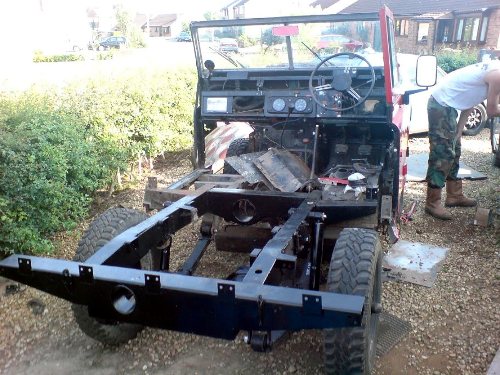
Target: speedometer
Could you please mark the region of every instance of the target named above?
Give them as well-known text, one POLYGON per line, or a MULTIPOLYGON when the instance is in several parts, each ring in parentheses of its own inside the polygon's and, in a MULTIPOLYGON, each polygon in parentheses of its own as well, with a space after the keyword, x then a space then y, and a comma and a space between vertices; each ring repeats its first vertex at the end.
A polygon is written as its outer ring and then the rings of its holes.
POLYGON ((285 100, 281 98, 276 98, 272 103, 272 107, 274 111, 280 112, 284 110, 286 105, 285 100))
POLYGON ((305 111, 307 107, 307 103, 305 99, 301 98, 300 98, 295 101, 294 107, 297 112, 301 112, 305 111))

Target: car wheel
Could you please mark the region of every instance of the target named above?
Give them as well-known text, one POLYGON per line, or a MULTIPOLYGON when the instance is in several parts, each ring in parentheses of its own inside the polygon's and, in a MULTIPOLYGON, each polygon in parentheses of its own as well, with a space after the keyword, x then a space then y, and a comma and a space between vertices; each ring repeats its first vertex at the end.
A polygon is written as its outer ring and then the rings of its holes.
POLYGON ((324 349, 325 369, 327 374, 370 374, 374 366, 379 320, 382 307, 381 303, 382 289, 381 275, 382 271, 382 249, 377 233, 371 230, 358 228, 349 228, 342 231, 334 247, 329 269, 327 287, 331 293, 365 296, 363 311, 361 327, 330 329, 324 329, 324 349))
MULTIPOLYGON (((74 261, 79 262, 84 262, 98 251, 100 248, 113 239, 119 234, 145 220, 148 217, 144 213, 136 210, 119 207, 115 207, 108 210, 96 218, 87 229, 79 243, 74 257, 74 261)), ((129 323, 122 323, 114 321, 104 321, 94 318, 89 315, 88 307, 84 305, 73 304, 72 307, 74 317, 76 322, 82 331, 90 337, 107 345, 115 346, 123 344, 136 337, 139 332, 143 329, 143 326, 129 323)), ((152 270, 152 259, 151 252, 148 252, 134 268, 152 270)))
POLYGON ((472 111, 468 118, 463 131, 463 135, 472 136, 477 135, 484 128, 487 121, 487 116, 485 107, 481 103, 480 105, 475 106, 472 111))
MULTIPOLYGON (((225 157, 238 156, 248 153, 249 151, 250 142, 248 138, 239 138, 232 141, 229 146, 225 157)), ((239 174, 229 163, 224 162, 223 171, 224 174, 239 174)))

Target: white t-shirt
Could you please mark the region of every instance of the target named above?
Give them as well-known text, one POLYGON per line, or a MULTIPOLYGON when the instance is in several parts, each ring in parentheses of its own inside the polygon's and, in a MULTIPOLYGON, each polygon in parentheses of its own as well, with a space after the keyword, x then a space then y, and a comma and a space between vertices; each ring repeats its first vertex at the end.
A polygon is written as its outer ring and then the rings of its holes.
POLYGON ((484 79, 485 75, 489 72, 496 69, 500 69, 500 60, 491 60, 491 61, 474 64, 454 71, 444 77, 435 87, 432 92, 432 95, 439 104, 461 110, 469 109, 482 102, 487 99, 487 91, 488 87, 484 79))

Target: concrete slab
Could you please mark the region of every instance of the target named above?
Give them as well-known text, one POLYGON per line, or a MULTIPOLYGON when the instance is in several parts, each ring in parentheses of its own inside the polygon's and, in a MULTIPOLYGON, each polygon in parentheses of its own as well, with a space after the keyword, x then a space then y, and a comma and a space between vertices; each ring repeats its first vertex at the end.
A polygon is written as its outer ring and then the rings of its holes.
MULTIPOLYGON (((425 181, 426 171, 427 173, 428 157, 428 153, 418 154, 410 155, 407 161, 408 165, 408 169, 407 180, 412 181, 418 182, 425 181)), ((460 164, 460 168, 458 173, 458 177, 462 179, 479 180, 486 179, 487 176, 471 168, 464 164, 460 164)))
POLYGON ((422 243, 400 240, 392 246, 384 257, 383 262, 383 267, 386 272, 385 276, 387 280, 409 282, 428 287, 432 287, 443 262, 447 254, 449 249, 422 243))

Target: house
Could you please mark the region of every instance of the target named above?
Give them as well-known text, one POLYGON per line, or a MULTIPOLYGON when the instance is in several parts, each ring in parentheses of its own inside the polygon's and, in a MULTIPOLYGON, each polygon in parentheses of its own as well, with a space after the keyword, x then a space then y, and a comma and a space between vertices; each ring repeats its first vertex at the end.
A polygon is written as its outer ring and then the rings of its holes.
POLYGON ((234 0, 229 3, 220 10, 222 19, 234 19, 245 18, 245 4, 250 0, 234 0))
POLYGON ((148 20, 148 16, 141 14, 137 14, 134 22, 141 25, 141 28, 144 32, 149 26, 149 37, 170 37, 175 34, 173 30, 174 23, 177 21, 177 14, 160 14, 148 20))
MULTIPOLYGON (((462 0, 414 0, 410 1, 392 0, 384 0, 385 4, 393 11, 395 22, 395 34, 396 44, 400 52, 411 53, 430 53, 445 48, 453 48, 466 47, 476 49, 500 49, 500 0, 474 0, 469 2, 462 0)), ((371 0, 317 0, 310 4, 314 7, 319 7, 326 13, 333 12, 336 7, 335 13, 358 13, 377 12, 380 8, 380 2, 371 0)))
POLYGON ((222 20, 223 19, 255 18, 264 17, 275 17, 292 15, 320 13, 311 7, 309 1, 299 0, 236 0, 230 2, 220 10, 222 20))

